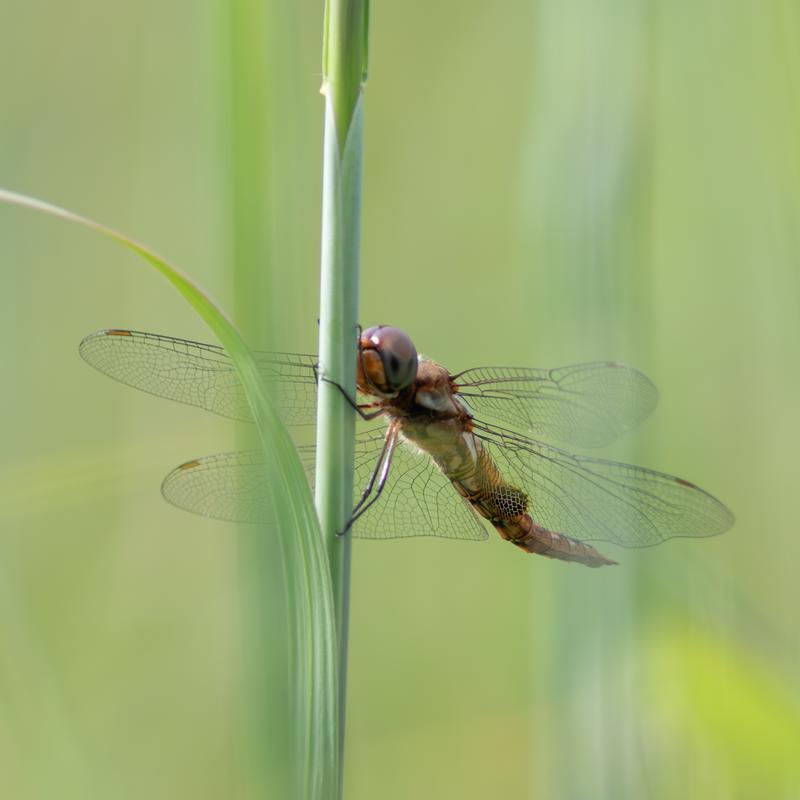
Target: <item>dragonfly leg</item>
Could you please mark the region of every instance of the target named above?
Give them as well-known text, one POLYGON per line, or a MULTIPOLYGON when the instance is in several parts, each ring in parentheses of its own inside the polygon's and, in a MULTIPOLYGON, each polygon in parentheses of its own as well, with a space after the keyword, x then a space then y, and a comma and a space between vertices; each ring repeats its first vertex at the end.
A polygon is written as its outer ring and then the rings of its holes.
POLYGON ((352 512, 351 516, 357 513, 368 499, 372 492, 381 470, 382 465, 386 457, 387 452, 390 446, 390 436, 387 431, 382 449, 376 462, 368 482, 358 502, 352 512))
POLYGON ((375 403, 360 404, 355 401, 341 384, 326 377, 319 372, 319 367, 314 368, 317 375, 317 381, 321 380, 332 385, 338 389, 345 398, 350 406, 356 411, 363 420, 368 421, 376 418, 384 413, 384 409, 381 407, 373 411, 367 411, 366 409, 374 408, 381 404, 375 403))
POLYGON ((398 443, 398 430, 393 425, 387 432, 383 448, 367 485, 344 528, 338 535, 344 535, 351 529, 353 525, 380 497, 386 482, 391 464, 393 454, 398 443))

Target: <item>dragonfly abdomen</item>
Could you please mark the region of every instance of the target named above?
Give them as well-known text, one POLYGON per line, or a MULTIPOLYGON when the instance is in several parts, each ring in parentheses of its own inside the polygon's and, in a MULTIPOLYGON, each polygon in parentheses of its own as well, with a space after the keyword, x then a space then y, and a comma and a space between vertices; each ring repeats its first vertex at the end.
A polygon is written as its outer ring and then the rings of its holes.
POLYGON ((583 564, 590 567, 597 567, 617 564, 618 562, 608 558, 591 546, 557 532, 551 531, 536 524, 528 514, 524 514, 513 520, 500 520, 493 523, 502 537, 510 541, 524 551, 556 559, 583 564))
POLYGON ((483 518, 487 519, 496 529, 502 538, 514 544, 524 551, 556 559, 583 564, 590 567, 613 565, 617 563, 601 554, 593 547, 557 532, 551 531, 537 524, 528 513, 529 499, 527 494, 505 481, 485 448, 481 447, 478 454, 477 465, 471 480, 460 480, 450 477, 457 490, 483 518))

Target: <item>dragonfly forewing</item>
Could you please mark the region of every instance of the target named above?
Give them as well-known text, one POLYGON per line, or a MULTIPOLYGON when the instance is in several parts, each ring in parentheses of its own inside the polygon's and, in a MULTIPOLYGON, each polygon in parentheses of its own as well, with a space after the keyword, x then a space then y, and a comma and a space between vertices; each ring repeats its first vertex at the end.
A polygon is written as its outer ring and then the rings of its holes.
MULTIPOLYGON (((79 351, 84 360, 101 372, 125 384, 150 394, 205 409, 221 416, 244 421, 253 421, 245 394, 232 361, 221 347, 178 338, 129 330, 109 329, 90 334, 80 344, 79 351)), ((256 351, 253 355, 278 412, 286 424, 311 424, 315 421, 316 398, 316 356, 287 353, 269 353, 256 351)))
POLYGON ((485 415, 532 435, 575 446, 598 447, 606 445, 638 426, 655 408, 658 398, 657 388, 645 375, 633 368, 612 362, 595 362, 549 369, 529 369, 509 367, 488 367, 468 369, 454 377, 459 394, 478 416, 485 415))

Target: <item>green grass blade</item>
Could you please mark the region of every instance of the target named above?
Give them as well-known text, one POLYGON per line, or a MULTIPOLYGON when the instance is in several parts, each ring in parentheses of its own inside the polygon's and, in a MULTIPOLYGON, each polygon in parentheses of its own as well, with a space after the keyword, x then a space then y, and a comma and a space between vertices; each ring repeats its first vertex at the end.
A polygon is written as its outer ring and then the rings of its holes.
POLYGON ((268 454, 267 479, 276 513, 283 554, 290 616, 290 634, 293 638, 295 658, 292 670, 295 731, 287 732, 299 748, 296 759, 299 794, 310 800, 333 797, 339 782, 338 735, 338 684, 334 608, 328 563, 307 482, 290 438, 277 417, 263 388, 255 362, 238 331, 220 308, 185 274, 147 247, 118 232, 61 208, 20 194, 0 189, 0 202, 26 208, 82 226, 115 241, 143 258, 173 285, 208 325, 233 359, 250 403, 262 446, 268 454))

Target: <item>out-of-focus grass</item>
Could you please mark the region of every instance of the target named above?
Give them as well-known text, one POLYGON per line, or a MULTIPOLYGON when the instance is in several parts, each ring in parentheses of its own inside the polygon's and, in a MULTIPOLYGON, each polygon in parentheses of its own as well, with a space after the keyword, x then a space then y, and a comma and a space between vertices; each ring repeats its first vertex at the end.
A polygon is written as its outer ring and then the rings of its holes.
MULTIPOLYGON (((647 685, 643 701, 652 705, 653 712, 650 729, 655 745, 671 749, 683 737, 726 765, 729 779, 743 795, 777 795, 800 782, 800 704, 795 693, 786 686, 786 676, 780 674, 788 666, 770 665, 735 642, 719 641, 701 629, 666 623, 651 636, 647 654, 647 685)), ((713 792, 713 780, 705 788, 713 792)))
MULTIPOLYGON (((229 162, 222 175, 223 191, 231 203, 222 224, 227 234, 236 317, 251 341, 266 350, 289 350, 292 332, 304 329, 297 309, 308 305, 297 301, 304 290, 316 293, 313 265, 318 260, 318 248, 309 246, 309 240, 316 241, 316 220, 303 223, 298 207, 304 184, 317 172, 300 157, 299 142, 315 139, 308 129, 314 124, 305 105, 296 102, 296 86, 303 62, 295 40, 303 10, 293 3, 236 1, 219 5, 218 98, 226 110, 223 127, 229 162), (290 268, 306 260, 308 272, 290 268)), ((287 736, 298 708, 284 690, 293 681, 292 646, 286 621, 287 604, 280 540, 246 525, 239 530, 239 582, 243 599, 245 663, 242 691, 247 709, 248 728, 240 740, 244 750, 249 796, 291 796, 298 792, 291 767, 298 745, 287 736)), ((241 426, 236 436, 243 448, 254 447, 252 426, 241 426)), ((335 745, 335 739, 317 738, 322 745, 335 745)), ((316 331, 306 330, 309 343, 316 331)), ((309 13, 305 15, 305 24, 313 24, 309 13)), ((329 696, 323 698, 327 704, 336 701, 329 696)), ((318 190, 316 179, 310 186, 318 190)))

